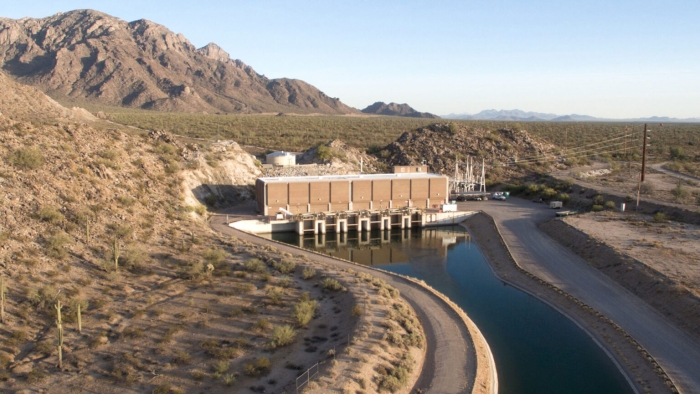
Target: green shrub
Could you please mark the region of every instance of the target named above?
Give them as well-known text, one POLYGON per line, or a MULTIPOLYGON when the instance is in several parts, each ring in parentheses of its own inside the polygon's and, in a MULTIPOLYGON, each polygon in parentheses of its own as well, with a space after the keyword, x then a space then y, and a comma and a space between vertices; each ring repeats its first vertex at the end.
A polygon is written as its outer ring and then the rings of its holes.
POLYGON ((53 224, 57 224, 61 222, 65 219, 64 215, 59 212, 55 207, 49 206, 44 206, 37 213, 40 220, 53 224))
POLYGON ((356 317, 361 316, 364 312, 363 308, 358 305, 355 305, 352 309, 351 311, 352 315, 356 317))
POLYGON ((216 267, 224 261, 227 255, 227 254, 224 250, 216 248, 212 248, 204 252, 203 257, 206 263, 211 264, 216 267))
POLYGON ((296 263, 292 261, 288 260, 283 260, 279 262, 276 262, 273 264, 274 268, 278 270, 281 273, 287 275, 285 274, 290 274, 294 272, 296 267, 296 263))
POLYGON ((273 305, 279 305, 281 302, 283 294, 284 296, 284 291, 281 289, 277 287, 273 287, 268 290, 267 295, 273 305))
POLYGON ((540 193, 541 197, 544 199, 549 200, 556 196, 557 195, 557 191, 555 189, 546 187, 547 188, 542 189, 540 193))
POLYGON ((607 201, 604 206, 606 209, 613 210, 616 208, 616 205, 614 201, 607 201))
POLYGON ((301 301, 294 305, 292 316, 296 322, 299 326, 304 327, 312 320, 315 314, 318 304, 316 300, 309 300, 307 301, 301 301))
POLYGON ((653 221, 656 222, 663 222, 667 220, 668 220, 668 218, 664 213, 660 212, 657 212, 653 217, 653 221))
POLYGON ((68 253, 64 246, 72 242, 71 236, 70 238, 65 232, 59 231, 47 238, 46 243, 47 255, 52 258, 62 260, 68 258, 68 253))
POLYGON ((271 334, 271 338, 270 347, 273 348, 286 346, 292 343, 296 335, 294 328, 290 325, 282 325, 280 326, 275 326, 271 334))
POLYGON ((592 211, 595 212, 599 212, 603 210, 605 208, 601 205, 593 205, 592 207, 592 211))
POLYGON ((253 329, 256 331, 263 332, 268 330, 271 328, 271 324, 269 320, 265 318, 261 318, 263 319, 259 319, 253 326, 253 329))
POLYGON ((7 159, 10 164, 20 169, 29 170, 37 169, 43 165, 45 160, 44 159, 42 151, 38 148, 34 147, 28 147, 19 149, 13 152, 7 159))
POLYGON ((343 287, 336 279, 330 278, 325 278, 321 283, 322 288, 326 290, 333 291, 337 291, 342 289, 343 287))
POLYGON ((266 266, 261 260, 257 259, 254 258, 249 260, 244 263, 245 270, 249 272, 258 273, 262 273, 267 271, 267 267, 266 266))
POLYGON ((558 195, 557 193, 556 199, 557 201, 561 201, 563 204, 567 204, 570 200, 570 198, 569 194, 565 193, 559 193, 558 195))
POLYGON ((316 275, 316 271, 312 268, 308 268, 308 267, 303 269, 302 274, 303 279, 307 280, 312 278, 316 275))

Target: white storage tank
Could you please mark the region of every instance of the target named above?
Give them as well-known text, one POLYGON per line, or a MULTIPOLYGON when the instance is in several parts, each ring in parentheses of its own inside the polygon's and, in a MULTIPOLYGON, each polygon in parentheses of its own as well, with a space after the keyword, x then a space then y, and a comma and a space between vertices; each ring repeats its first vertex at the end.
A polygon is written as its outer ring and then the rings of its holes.
POLYGON ((277 166, 292 166, 296 165, 296 155, 292 153, 283 151, 277 151, 279 152, 274 152, 266 155, 266 164, 271 164, 277 166))

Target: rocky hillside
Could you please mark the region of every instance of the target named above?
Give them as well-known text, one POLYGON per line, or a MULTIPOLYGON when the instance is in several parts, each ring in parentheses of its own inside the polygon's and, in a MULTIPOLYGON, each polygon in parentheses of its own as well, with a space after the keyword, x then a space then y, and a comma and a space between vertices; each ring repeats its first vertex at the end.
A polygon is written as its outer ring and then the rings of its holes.
POLYGON ((526 173, 539 167, 538 163, 531 163, 524 165, 506 165, 514 160, 543 155, 553 152, 555 148, 553 145, 538 141, 522 130, 502 129, 493 132, 485 129, 451 123, 452 124, 436 124, 405 133, 378 154, 390 165, 416 165, 425 160, 432 172, 453 175, 456 161, 464 162, 470 156, 480 162, 484 159, 487 166, 487 178, 498 179, 526 173))
POLYGON ((401 104, 393 103, 387 104, 383 102, 376 102, 360 111, 367 114, 408 117, 419 118, 434 118, 439 119, 439 116, 424 112, 418 112, 407 104, 401 104))
POLYGON ((19 20, 0 18, 0 67, 20 82, 36 86, 54 98, 166 111, 219 113, 252 113, 275 112, 336 114, 357 113, 356 109, 348 107, 338 99, 329 97, 314 87, 302 81, 291 79, 267 79, 239 60, 232 60, 227 53, 213 43, 197 50, 183 35, 173 33, 165 27, 147 20, 128 22, 93 10, 76 10, 41 19, 26 18, 19 20))

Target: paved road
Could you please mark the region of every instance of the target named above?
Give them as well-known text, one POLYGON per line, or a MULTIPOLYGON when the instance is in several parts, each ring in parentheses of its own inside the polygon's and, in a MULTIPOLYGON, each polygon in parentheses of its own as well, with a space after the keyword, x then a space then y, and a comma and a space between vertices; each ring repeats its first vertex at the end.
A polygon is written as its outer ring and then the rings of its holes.
POLYGON ((441 300, 423 288, 401 278, 364 267, 279 244, 230 228, 224 223, 227 218, 219 216, 212 219, 211 227, 215 230, 257 244, 265 244, 274 246, 280 250, 298 255, 303 254, 317 261, 341 268, 351 268, 357 271, 366 272, 383 279, 393 286, 399 289, 403 297, 409 302, 416 312, 424 328, 427 342, 427 350, 424 366, 415 388, 421 388, 424 393, 469 393, 473 385, 476 373, 476 357, 470 334, 458 315, 441 300))
POLYGON ((637 340, 659 363, 683 393, 700 393, 700 344, 678 329, 654 309, 582 259, 541 232, 537 226, 537 222, 554 217, 554 213, 544 205, 517 198, 512 198, 506 201, 492 201, 459 203, 460 210, 483 210, 493 217, 500 229, 507 244, 515 258, 526 270, 556 285, 612 319, 637 340))

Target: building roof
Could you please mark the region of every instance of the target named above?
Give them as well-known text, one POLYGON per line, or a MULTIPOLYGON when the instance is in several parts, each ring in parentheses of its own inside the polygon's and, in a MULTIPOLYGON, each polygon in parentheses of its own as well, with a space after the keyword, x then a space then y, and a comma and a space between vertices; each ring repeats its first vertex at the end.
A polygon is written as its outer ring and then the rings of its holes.
POLYGON ((428 173, 417 172, 415 173, 401 173, 379 174, 360 174, 338 175, 315 176, 265 177, 258 178, 258 180, 268 183, 304 182, 325 181, 337 181, 368 180, 380 180, 403 179, 437 178, 447 178, 444 175, 428 173))
POLYGON ((277 151, 279 152, 275 152, 265 155, 268 157, 273 157, 290 156, 297 156, 294 154, 289 152, 281 151, 277 151))

